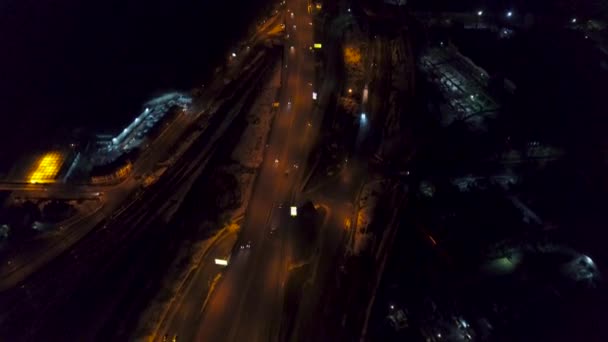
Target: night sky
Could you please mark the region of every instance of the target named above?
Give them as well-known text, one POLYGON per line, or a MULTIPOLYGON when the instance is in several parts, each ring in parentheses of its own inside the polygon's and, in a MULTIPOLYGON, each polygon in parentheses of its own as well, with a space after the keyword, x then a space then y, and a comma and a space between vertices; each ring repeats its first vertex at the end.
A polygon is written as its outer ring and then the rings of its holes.
POLYGON ((239 1, 178 0, 174 1, 145 0, 100 1, 54 0, 3 0, 0 4, 0 48, 1 53, 0 74, 0 171, 12 164, 14 158, 34 148, 47 148, 79 126, 95 131, 116 130, 136 115, 143 101, 157 93, 172 89, 185 90, 203 82, 223 56, 227 48, 241 36, 254 14, 259 13, 259 2, 239 1))

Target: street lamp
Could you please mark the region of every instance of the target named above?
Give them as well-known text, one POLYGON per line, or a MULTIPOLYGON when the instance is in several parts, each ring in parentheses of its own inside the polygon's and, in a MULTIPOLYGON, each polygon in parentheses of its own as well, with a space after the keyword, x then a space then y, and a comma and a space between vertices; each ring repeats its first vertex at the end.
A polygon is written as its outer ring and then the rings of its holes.
POLYGON ((233 52, 232 55, 233 58, 236 57, 236 53, 233 52))
POLYGON ((477 13, 478 16, 482 16, 483 15, 483 11, 481 10, 480 9, 477 13))
POLYGON ((513 12, 512 11, 508 11, 506 14, 507 19, 508 18, 511 18, 513 14, 513 12))
POLYGON ((571 21, 572 24, 574 24, 578 21, 577 20, 576 18, 572 18, 571 21))

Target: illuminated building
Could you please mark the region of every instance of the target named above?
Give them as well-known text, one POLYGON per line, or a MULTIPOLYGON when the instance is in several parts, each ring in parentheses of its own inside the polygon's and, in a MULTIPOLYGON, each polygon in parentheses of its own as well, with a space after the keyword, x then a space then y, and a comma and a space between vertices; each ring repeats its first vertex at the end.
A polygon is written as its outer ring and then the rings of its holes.
POLYGON ((42 156, 38 161, 34 170, 29 174, 28 179, 29 183, 50 183, 54 182, 56 177, 60 170, 63 163, 63 156, 60 152, 54 151, 53 152, 49 152, 42 156))

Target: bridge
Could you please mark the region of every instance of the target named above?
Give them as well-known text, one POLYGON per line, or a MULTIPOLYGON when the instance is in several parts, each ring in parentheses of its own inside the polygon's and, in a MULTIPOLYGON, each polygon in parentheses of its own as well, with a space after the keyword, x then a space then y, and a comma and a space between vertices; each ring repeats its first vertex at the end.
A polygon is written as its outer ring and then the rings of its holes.
POLYGON ((72 199, 96 198, 102 195, 111 186, 103 185, 77 184, 61 183, 36 183, 18 182, 0 181, 0 191, 5 191, 20 192, 23 196, 17 193, 17 197, 38 198, 72 199))

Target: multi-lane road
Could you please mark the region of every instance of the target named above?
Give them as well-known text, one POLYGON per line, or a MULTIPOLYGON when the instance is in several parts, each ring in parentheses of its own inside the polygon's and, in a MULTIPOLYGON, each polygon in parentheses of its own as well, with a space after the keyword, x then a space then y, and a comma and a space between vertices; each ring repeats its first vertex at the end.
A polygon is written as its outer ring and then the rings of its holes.
MULTIPOLYGON (((317 118, 312 117, 313 110, 312 87, 308 84, 314 82, 314 56, 310 48, 313 44, 312 18, 305 0, 287 1, 284 8, 286 36, 284 50, 282 86, 280 97, 281 108, 274 121, 267 151, 259 172, 242 229, 241 242, 251 241, 252 248, 236 252, 229 267, 211 297, 205 309, 200 325, 187 328, 196 330, 195 341, 271 341, 277 338, 281 319, 284 285, 292 256, 293 245, 289 231, 292 226, 287 215, 282 214, 277 234, 271 237, 270 230, 271 213, 288 209, 288 205, 295 205, 295 192, 299 185, 307 157, 314 141, 317 118)), ((182 335, 186 332, 171 332, 182 335)))
MULTIPOLYGON (((208 258, 192 273, 184 289, 185 297, 175 299, 176 303, 157 337, 178 335, 180 340, 215 341, 274 341, 279 339, 285 285, 294 255, 293 222, 287 213, 290 205, 299 205, 303 199, 311 198, 323 206, 327 215, 319 243, 321 253, 314 260, 315 289, 307 296, 311 303, 296 314, 304 319, 298 329, 310 328, 311 316, 323 309, 319 304, 323 287, 335 272, 346 233, 345 221, 352 218, 353 209, 352 202, 362 178, 360 166, 353 162, 341 173, 335 188, 324 188, 332 195, 324 196, 318 192, 300 193, 310 151, 318 138, 322 118, 315 106, 312 94, 315 89, 315 52, 313 46, 313 20, 307 0, 288 0, 281 12, 285 29, 279 111, 274 120, 263 162, 259 170, 237 245, 251 243, 251 248, 234 250, 228 267, 209 298, 194 305, 184 303, 189 293, 206 292, 215 269, 208 258), (277 232, 270 235, 271 223, 278 220, 277 232)), ((134 241, 150 234, 164 234, 161 227, 150 229, 172 205, 176 190, 189 188, 187 183, 206 162, 202 149, 176 163, 151 191, 146 192, 135 206, 126 208, 112 221, 79 244, 72 252, 61 257, 47 271, 0 301, 8 305, 17 318, 1 321, 5 323, 19 321, 22 325, 16 328, 1 327, 12 336, 26 328, 36 334, 51 332, 52 336, 71 337, 94 337, 96 332, 113 327, 125 329, 124 323, 116 319, 110 323, 90 323, 112 310, 135 310, 132 304, 120 303, 135 295, 132 274, 144 275, 146 271, 136 270, 137 265, 145 265, 144 257, 136 255, 132 264, 114 271, 122 258, 131 254, 127 248, 134 241), (48 312, 55 312, 57 303, 67 300, 69 305, 57 312, 72 312, 65 317, 74 317, 75 299, 66 299, 70 291, 83 283, 91 265, 102 266, 95 277, 101 284, 91 287, 100 290, 91 306, 103 308, 106 313, 94 313, 86 309, 81 320, 89 322, 87 336, 65 331, 70 324, 59 316, 49 320, 36 315, 38 322, 27 322, 26 316, 36 310, 39 300, 48 312), (67 287, 52 296, 46 296, 63 282, 67 287), (116 248, 112 256, 104 260, 109 248, 116 248), (68 276, 66 269, 75 266, 73 274, 68 276), (43 303, 52 297, 54 307, 43 303), (119 273, 120 279, 107 278, 119 273), (70 277, 80 278, 70 284, 70 277)), ((232 233, 212 247, 207 257, 222 256, 237 237, 232 233)), ((218 96, 227 89, 242 88, 243 84, 233 83, 227 87, 218 87, 218 96)), ((151 159, 143 158, 135 171, 147 169, 151 159)), ((156 155, 167 146, 157 148, 151 144, 149 155, 156 155)), ((242 64, 245 54, 239 54, 234 60, 242 64)), ((171 130, 172 139, 184 126, 171 130)), ((213 137, 219 140, 220 130, 213 137)))

